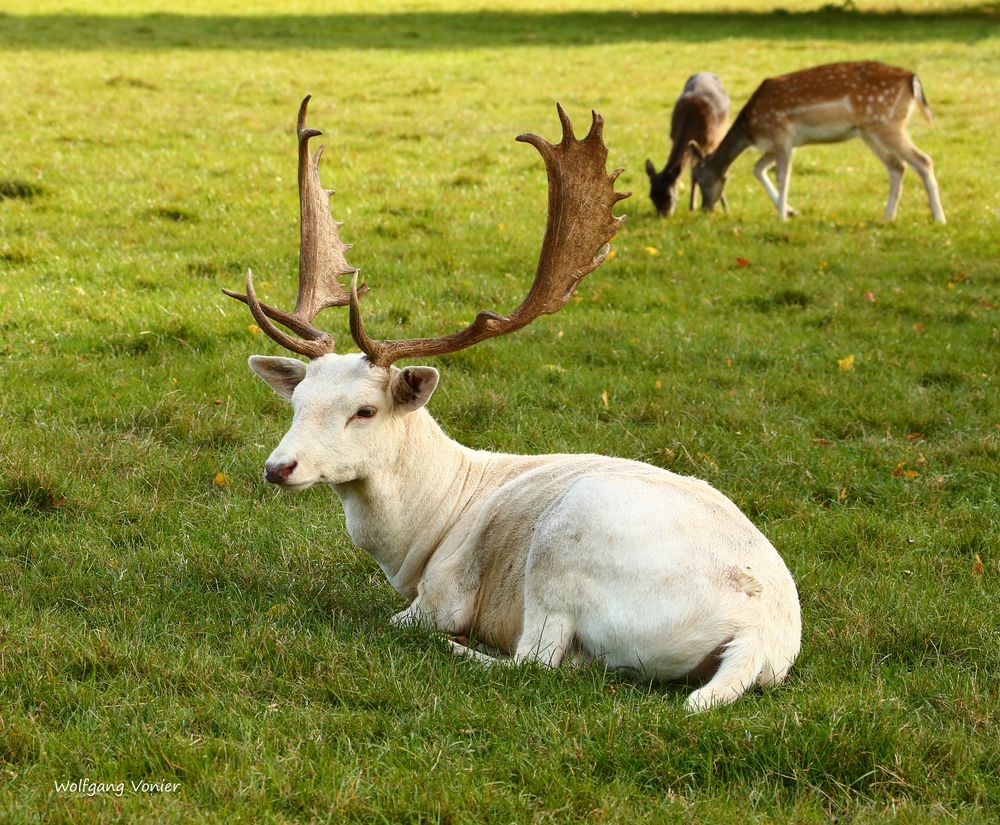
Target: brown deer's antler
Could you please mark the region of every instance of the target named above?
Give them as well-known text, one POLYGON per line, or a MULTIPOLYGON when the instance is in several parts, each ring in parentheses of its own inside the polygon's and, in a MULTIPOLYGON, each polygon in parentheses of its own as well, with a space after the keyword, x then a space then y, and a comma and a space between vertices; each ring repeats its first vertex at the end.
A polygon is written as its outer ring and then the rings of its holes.
MULTIPOLYGON (((345 253, 352 247, 340 240, 338 229, 342 224, 332 218, 329 202, 334 192, 323 188, 319 176, 319 163, 324 147, 310 157, 309 138, 321 135, 322 131, 306 127, 307 109, 311 96, 306 95, 300 106, 297 122, 298 156, 298 184, 300 199, 300 230, 299 289, 294 313, 288 313, 258 301, 252 283, 252 272, 247 270, 246 295, 223 289, 226 294, 247 304, 260 327, 275 341, 291 351, 313 358, 333 352, 334 342, 330 334, 312 325, 313 318, 323 309, 333 306, 344 306, 351 302, 351 294, 337 281, 338 277, 353 275, 355 282, 358 270, 347 263, 345 253), (293 337, 274 325, 269 319, 274 319, 302 337, 293 337)), ((368 290, 363 284, 356 292, 355 298, 368 290)))
POLYGON ((616 192, 613 184, 623 170, 619 169, 609 175, 606 171, 607 149, 602 140, 603 118, 594 111, 591 129, 583 140, 576 139, 570 120, 561 105, 556 105, 563 132, 561 143, 553 145, 536 134, 521 134, 516 140, 532 144, 542 156, 548 173, 548 220, 535 278, 527 296, 520 306, 507 317, 491 311, 481 311, 466 329, 438 338, 389 341, 374 340, 367 335, 361 320, 358 299, 361 294, 354 274, 350 299, 350 323, 353 340, 374 365, 386 367, 403 358, 450 353, 470 346, 480 341, 519 330, 540 315, 555 313, 567 303, 578 283, 606 259, 609 241, 615 236, 624 217, 613 217, 612 206, 632 194, 616 192))

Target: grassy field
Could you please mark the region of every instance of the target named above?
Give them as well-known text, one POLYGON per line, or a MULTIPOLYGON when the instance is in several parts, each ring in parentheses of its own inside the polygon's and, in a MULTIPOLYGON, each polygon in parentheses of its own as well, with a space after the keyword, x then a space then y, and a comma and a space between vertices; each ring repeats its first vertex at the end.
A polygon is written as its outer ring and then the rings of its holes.
MULTIPOLYGON (((855 11, 797 0, 769 13, 753 3, 667 5, 641 0, 618 12, 595 0, 506 0, 474 12, 458 1, 277 3, 5 0, 0 36, 0 820, 14 822, 158 821, 502 822, 995 821, 1000 817, 1000 390, 1000 199, 994 135, 1000 127, 1000 20, 994 7, 859 2, 855 11), (261 464, 289 424, 288 408, 245 368, 247 354, 279 352, 220 289, 239 286, 249 265, 264 301, 291 305, 298 243, 293 119, 303 93, 312 92, 311 123, 328 131, 324 181, 339 190, 334 208, 369 285, 368 328, 379 337, 441 334, 486 307, 509 311, 527 290, 544 224, 545 175, 535 150, 512 141, 523 130, 558 136, 557 98, 582 128, 593 106, 605 115, 610 167, 627 167, 618 188, 634 190, 613 259, 589 277, 566 310, 519 333, 436 361, 444 376, 430 408, 451 435, 473 447, 519 452, 610 452, 707 479, 735 500, 776 544, 798 582, 803 608, 803 653, 784 687, 693 718, 683 714, 683 691, 634 683, 599 669, 489 671, 451 658, 438 638, 386 625, 402 604, 374 563, 350 546, 336 499, 323 488, 285 496, 260 481, 261 464), (763 77, 830 60, 871 58, 917 70, 939 121, 935 129, 915 118, 912 136, 934 158, 949 225, 932 226, 920 182, 910 171, 896 224, 880 221, 888 184, 882 166, 859 142, 798 152, 791 197, 801 216, 782 226, 743 156, 731 172, 729 213, 657 219, 646 196, 645 157, 664 162, 671 105, 689 73, 718 71, 738 108, 763 77), (89 797, 56 788, 84 778, 126 788, 89 797), (169 792, 132 791, 142 781, 180 784, 169 792)), ((322 321, 348 343, 346 314, 331 309, 322 321)))

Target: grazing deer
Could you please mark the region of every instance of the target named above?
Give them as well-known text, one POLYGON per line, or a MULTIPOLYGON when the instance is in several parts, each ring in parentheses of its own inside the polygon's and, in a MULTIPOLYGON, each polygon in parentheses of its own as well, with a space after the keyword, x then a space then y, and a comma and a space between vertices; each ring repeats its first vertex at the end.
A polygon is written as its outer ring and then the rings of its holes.
MULTIPOLYGON (((672 216, 676 206, 678 182, 685 166, 691 163, 695 156, 691 146, 698 146, 699 158, 714 151, 725 134, 729 118, 730 100, 718 76, 709 72, 701 72, 689 77, 673 109, 670 134, 672 147, 663 172, 657 172, 651 160, 646 160, 645 169, 650 181, 650 197, 659 216, 672 216)), ((692 179, 689 208, 693 210, 695 201, 695 187, 692 179)))
POLYGON ((914 145, 905 129, 915 104, 930 123, 934 119, 919 80, 913 72, 873 61, 833 63, 765 80, 753 94, 714 153, 704 158, 696 144, 689 148, 701 160, 693 171, 693 180, 702 189, 703 208, 710 211, 722 196, 728 168, 741 153, 752 145, 763 152, 753 169, 783 220, 796 212, 787 205, 792 153, 795 146, 846 141, 859 136, 888 169, 890 188, 884 218, 891 221, 895 217, 906 162, 913 167, 923 180, 934 221, 946 223, 931 159, 914 145), (771 165, 776 167, 777 190, 766 173, 771 165))
POLYGON ((449 439, 425 408, 440 379, 432 366, 393 367, 396 361, 453 352, 518 329, 565 306, 580 280, 603 262, 621 221, 611 209, 628 195, 613 188, 621 169, 607 175, 602 118, 594 112, 590 133, 580 141, 561 106, 562 140, 554 145, 531 133, 517 137, 541 153, 549 177, 548 218, 535 279, 525 300, 509 316, 483 310, 466 329, 438 338, 389 341, 370 338, 361 319, 357 270, 350 266, 317 171, 322 148, 310 157, 308 140, 321 132, 306 127, 307 96, 298 115, 301 240, 298 301, 292 314, 259 302, 248 270, 245 295, 225 290, 248 305, 259 326, 280 345, 312 360, 251 356, 250 368, 293 406, 293 423, 265 463, 265 479, 290 491, 329 484, 342 501, 351 540, 378 562, 392 584, 411 604, 392 621, 428 625, 450 634, 452 650, 485 662, 535 660, 552 667, 594 659, 663 680, 689 679, 702 685, 686 699, 691 711, 733 701, 749 687, 774 685, 784 678, 800 647, 800 611, 794 581, 774 547, 729 499, 705 483, 635 461, 594 455, 507 455, 469 449, 449 439), (362 354, 335 354, 332 336, 312 324, 320 309, 349 304, 351 334, 362 354), (472 638, 513 659, 499 659, 461 643, 472 638), (354 278, 349 293, 337 280, 342 275, 354 278))

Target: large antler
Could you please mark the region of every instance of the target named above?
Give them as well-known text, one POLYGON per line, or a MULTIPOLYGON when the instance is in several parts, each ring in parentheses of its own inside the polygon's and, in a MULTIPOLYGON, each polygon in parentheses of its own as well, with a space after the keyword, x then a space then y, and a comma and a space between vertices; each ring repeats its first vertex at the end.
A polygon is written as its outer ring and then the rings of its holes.
MULTIPOLYGON (((353 275, 356 284, 358 270, 346 263, 345 254, 352 246, 341 242, 338 229, 342 224, 333 219, 329 202, 334 192, 323 188, 319 176, 319 163, 324 146, 310 157, 309 138, 321 135, 322 131, 306 127, 307 108, 311 97, 307 95, 301 103, 297 120, 298 158, 298 184, 300 199, 300 232, 299 289, 294 313, 288 313, 258 301, 252 283, 252 272, 247 270, 246 295, 223 289, 226 294, 247 304, 259 325, 273 340, 294 352, 313 358, 333 352, 334 342, 332 337, 312 324, 313 319, 323 308, 348 305, 352 295, 337 281, 340 276, 353 275), (274 319, 302 337, 293 337, 274 325, 269 319, 274 319)), ((352 286, 356 297, 368 290, 363 284, 359 290, 352 286)))
POLYGON ((350 305, 351 332, 355 342, 373 364, 386 368, 399 359, 448 353, 463 349, 483 340, 516 331, 540 315, 555 313, 567 303, 578 283, 606 259, 609 241, 615 236, 624 217, 613 217, 613 205, 631 195, 614 191, 614 182, 623 170, 619 168, 609 176, 606 171, 607 149, 602 140, 603 118, 594 111, 591 129, 583 140, 576 139, 569 119, 560 104, 556 105, 563 132, 561 143, 554 145, 535 134, 521 134, 516 140, 534 145, 544 159, 548 175, 548 220, 535 278, 528 295, 519 307, 506 317, 491 311, 481 311, 466 329, 440 338, 387 341, 374 340, 367 335, 360 316, 356 273, 353 278, 350 305))

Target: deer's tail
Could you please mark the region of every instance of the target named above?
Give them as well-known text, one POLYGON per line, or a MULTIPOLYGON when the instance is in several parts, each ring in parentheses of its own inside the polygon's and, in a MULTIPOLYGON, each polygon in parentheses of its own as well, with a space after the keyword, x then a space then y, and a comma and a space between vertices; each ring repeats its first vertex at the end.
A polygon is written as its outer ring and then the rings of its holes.
POLYGON ((918 77, 914 74, 912 80, 912 92, 919 108, 922 114, 929 124, 934 125, 935 119, 918 77))

